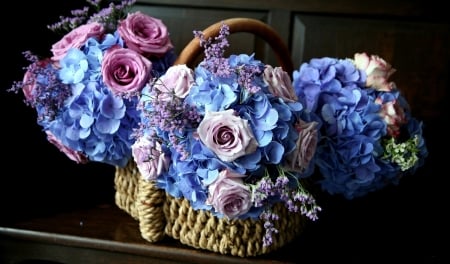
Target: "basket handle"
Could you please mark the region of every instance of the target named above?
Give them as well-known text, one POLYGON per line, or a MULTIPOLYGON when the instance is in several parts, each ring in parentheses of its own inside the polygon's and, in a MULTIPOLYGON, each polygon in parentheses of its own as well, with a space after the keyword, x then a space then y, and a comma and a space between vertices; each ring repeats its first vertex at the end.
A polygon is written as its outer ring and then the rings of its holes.
MULTIPOLYGON (((267 24, 256 19, 248 18, 236 18, 232 18, 221 21, 211 25, 202 31, 206 39, 218 36, 222 23, 229 25, 230 34, 234 33, 243 32, 251 33, 265 40, 276 54, 277 60, 283 70, 290 74, 292 73, 294 69, 289 50, 283 40, 275 30, 267 24)), ((182 50, 174 64, 191 64, 200 54, 202 50, 199 38, 194 38, 182 50)))

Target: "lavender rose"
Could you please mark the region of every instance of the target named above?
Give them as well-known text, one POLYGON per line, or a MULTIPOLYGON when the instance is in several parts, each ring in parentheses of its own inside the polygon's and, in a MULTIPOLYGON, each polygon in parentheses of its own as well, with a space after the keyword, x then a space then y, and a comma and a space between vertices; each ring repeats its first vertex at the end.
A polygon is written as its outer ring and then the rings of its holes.
POLYGON ((51 50, 53 54, 52 60, 57 61, 61 60, 66 54, 69 49, 74 48, 79 48, 85 44, 86 40, 92 37, 96 37, 100 39, 104 33, 104 29, 102 25, 97 22, 92 22, 94 23, 85 24, 78 27, 74 29, 68 33, 59 41, 52 45, 51 50))
POLYGON ((290 170, 301 172, 301 173, 305 171, 308 167, 315 154, 318 141, 318 132, 317 128, 318 124, 317 122, 306 122, 302 120, 299 120, 295 127, 299 134, 295 150, 286 157, 286 162, 285 167, 290 170))
POLYGON ((132 50, 124 48, 114 48, 107 51, 103 59, 101 69, 104 83, 109 87, 114 94, 135 93, 140 91, 148 81, 150 77, 150 72, 152 68, 152 63, 146 58, 132 50))
POLYGON ((84 164, 88 162, 88 158, 82 153, 78 151, 76 151, 66 146, 51 132, 47 130, 45 132, 47 135, 47 140, 54 145, 70 159, 80 164, 84 164))
POLYGON ((391 91, 396 85, 392 82, 388 82, 388 79, 396 70, 388 63, 383 59, 376 55, 371 55, 370 57, 365 53, 356 53, 354 56, 354 62, 356 67, 361 70, 365 71, 367 76, 366 85, 380 91, 391 91))
POLYGON ((160 20, 137 11, 137 12, 128 14, 126 18, 120 22, 117 29, 120 35, 124 40, 127 47, 147 57, 154 56, 161 57, 168 51, 173 48, 169 35, 168 30, 164 23, 160 20))
POLYGON ((219 157, 222 161, 230 162, 244 155, 254 152, 258 146, 258 144, 250 127, 247 120, 241 118, 235 115, 235 113, 233 109, 216 112, 207 111, 204 118, 200 124, 197 130, 200 140, 219 157))
POLYGON ((161 146, 158 142, 154 142, 150 141, 145 137, 141 137, 131 146, 132 150, 132 154, 133 158, 142 177, 147 180, 155 180, 159 175, 168 170, 170 163, 170 157, 164 154, 161 146))
POLYGON ((181 65, 177 65, 170 67, 164 75, 156 81, 153 87, 159 90, 158 99, 162 101, 169 101, 173 99, 173 95, 179 98, 185 98, 188 94, 191 87, 195 83, 194 76, 194 71, 185 65, 183 64, 181 65))
POLYGON ((280 97, 288 101, 297 101, 298 99, 295 93, 289 74, 280 67, 276 67, 274 68, 270 65, 266 65, 263 75, 264 81, 268 84, 269 92, 276 96, 280 97))
POLYGON ((227 170, 222 170, 216 180, 208 186, 209 195, 205 203, 213 206, 215 210, 230 219, 236 218, 248 212, 251 207, 251 192, 249 187, 245 185, 242 178, 246 176, 235 173, 226 169, 227 170))

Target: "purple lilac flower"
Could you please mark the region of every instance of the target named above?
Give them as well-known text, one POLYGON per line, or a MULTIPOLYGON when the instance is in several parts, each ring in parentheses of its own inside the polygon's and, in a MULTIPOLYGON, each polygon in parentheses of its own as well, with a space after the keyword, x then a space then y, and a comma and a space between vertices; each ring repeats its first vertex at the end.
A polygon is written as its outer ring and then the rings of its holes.
POLYGON ((48 25, 47 28, 55 32, 67 32, 83 24, 86 24, 94 22, 101 22, 106 29, 111 32, 115 30, 117 23, 120 19, 125 17, 129 8, 137 1, 135 0, 123 0, 117 4, 113 2, 108 1, 96 0, 85 0, 90 5, 84 7, 81 9, 76 9, 71 11, 71 16, 61 16, 59 21, 55 23, 48 25), (103 2, 109 3, 107 7, 103 7, 103 2))
POLYGON ((28 51, 23 53, 25 57, 30 63, 25 74, 23 81, 14 83, 12 88, 8 91, 17 92, 21 90, 24 92, 26 104, 36 109, 37 113, 37 121, 41 126, 45 127, 53 120, 57 117, 59 108, 63 107, 65 100, 71 96, 71 91, 70 86, 59 81, 57 76, 58 72, 57 68, 47 59, 40 60, 37 56, 28 51))

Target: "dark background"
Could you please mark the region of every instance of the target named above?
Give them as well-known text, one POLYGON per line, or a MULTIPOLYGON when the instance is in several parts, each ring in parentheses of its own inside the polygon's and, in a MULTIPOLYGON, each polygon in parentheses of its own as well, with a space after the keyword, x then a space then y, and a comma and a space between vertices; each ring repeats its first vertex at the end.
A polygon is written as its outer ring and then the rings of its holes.
MULTIPOLYGON (((83 6, 85 1, 78 0, 62 1, 57 5, 49 1, 31 1, 25 4, 14 1, 6 12, 10 12, 9 17, 2 15, 1 22, 3 33, 2 40, 3 66, 1 72, 0 85, 2 144, 0 199, 1 221, 5 223, 16 220, 38 215, 47 215, 61 210, 68 211, 75 208, 114 202, 114 168, 108 165, 96 164, 78 165, 68 159, 47 141, 44 133, 36 123, 36 113, 22 102, 24 96, 6 92, 14 80, 21 80, 24 72, 21 68, 28 65, 20 52, 27 50, 43 55, 50 55, 50 46, 61 37, 47 29, 46 25, 56 22, 60 15, 68 15, 69 10, 83 6)), ((382 261, 402 260, 423 263, 442 263, 449 255, 448 238, 448 180, 448 134, 446 130, 448 122, 448 109, 440 109, 441 115, 424 119, 424 133, 430 154, 425 165, 416 174, 403 178, 398 186, 392 186, 362 198, 349 201, 341 197, 323 195, 318 198, 323 210, 317 222, 311 223, 299 239, 309 253, 339 259, 343 256, 350 261, 355 256, 363 256, 382 261)), ((432 105, 418 105, 417 107, 437 107, 432 105)))
POLYGON ((3 168, 1 189, 2 215, 7 216, 19 217, 25 215, 46 213, 55 210, 71 208, 71 206, 83 206, 88 203, 96 203, 101 202, 105 199, 110 200, 114 193, 114 167, 96 163, 92 163, 85 165, 79 165, 71 161, 55 147, 46 140, 46 135, 36 123, 36 113, 22 102, 24 98, 21 92, 17 94, 6 91, 14 81, 22 80, 24 72, 23 68, 29 64, 22 55, 23 51, 30 50, 35 54, 45 57, 51 55, 50 50, 52 44, 59 40, 62 36, 47 29, 47 25, 57 22, 61 15, 66 16, 70 15, 70 10, 83 7, 86 2, 81 0, 62 1, 57 5, 50 1, 35 1, 25 4, 16 1, 11 8, 13 12, 9 18, 1 17, 4 32, 3 39, 3 57, 4 65, 1 76, 0 94, 1 106, 3 147, 2 156, 2 164, 3 168))

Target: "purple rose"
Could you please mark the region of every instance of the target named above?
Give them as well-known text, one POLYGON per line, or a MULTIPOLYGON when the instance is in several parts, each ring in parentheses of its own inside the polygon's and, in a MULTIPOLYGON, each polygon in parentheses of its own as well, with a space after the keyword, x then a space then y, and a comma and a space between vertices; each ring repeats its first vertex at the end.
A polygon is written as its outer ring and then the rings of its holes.
POLYGON ((235 115, 235 113, 233 109, 216 112, 207 111, 204 118, 200 124, 197 130, 200 139, 207 148, 211 149, 222 161, 230 162, 244 155, 254 152, 258 146, 258 144, 250 127, 247 120, 241 118, 235 115))
POLYGON ((104 33, 104 28, 100 23, 94 22, 93 23, 85 24, 78 27, 74 29, 67 34, 59 41, 52 45, 51 50, 53 54, 52 60, 57 61, 61 60, 66 54, 69 49, 74 48, 79 48, 85 44, 86 40, 92 37, 96 37, 100 39, 104 33))
POLYGON ((105 85, 109 87, 114 94, 133 93, 139 92, 149 80, 152 67, 152 63, 146 58, 132 50, 118 47, 119 48, 113 48, 107 51, 102 62, 102 74, 105 85))
POLYGON ((290 78, 288 73, 284 71, 281 67, 276 67, 274 68, 270 65, 266 65, 263 75, 264 81, 268 84, 269 92, 278 97, 280 97, 288 101, 297 101, 298 99, 296 95, 290 78))
POLYGON ((54 145, 70 159, 80 164, 84 164, 88 162, 88 158, 82 153, 78 151, 76 151, 62 144, 62 142, 57 138, 55 136, 51 131, 46 130, 47 138, 48 141, 54 145))
POLYGON ((251 192, 249 187, 245 185, 242 178, 246 176, 236 173, 225 169, 227 170, 222 170, 216 180, 208 186, 209 195, 205 203, 213 206, 217 212, 221 213, 229 219, 235 218, 248 212, 251 207, 251 192))
POLYGON ((141 137, 131 146, 132 150, 132 154, 133 158, 142 177, 147 180, 155 180, 159 175, 168 170, 170 163, 170 157, 164 154, 162 150, 161 146, 158 142, 154 142, 149 140, 145 137, 141 137))
POLYGON ((286 162, 285 167, 289 170, 304 172, 308 167, 315 154, 318 140, 318 128, 317 130, 318 122, 310 122, 308 123, 302 120, 299 120, 295 127, 299 134, 298 139, 296 143, 296 149, 286 157, 286 162))
POLYGON ((194 71, 185 65, 177 65, 170 67, 164 75, 155 82, 153 87, 159 91, 158 95, 158 99, 162 101, 169 101, 173 99, 173 95, 179 98, 185 98, 188 94, 191 87, 195 83, 194 76, 194 71))
POLYGON ((167 27, 160 20, 142 13, 138 11, 134 13, 129 13, 126 18, 120 22, 117 29, 120 35, 123 39, 127 47, 147 57, 154 56, 161 57, 168 51, 173 48, 167 27))

